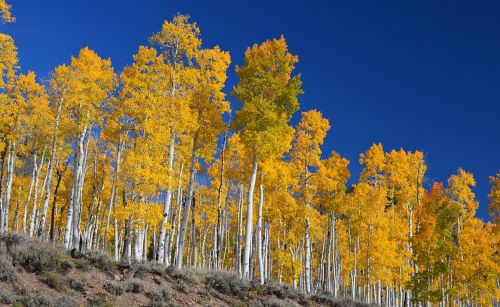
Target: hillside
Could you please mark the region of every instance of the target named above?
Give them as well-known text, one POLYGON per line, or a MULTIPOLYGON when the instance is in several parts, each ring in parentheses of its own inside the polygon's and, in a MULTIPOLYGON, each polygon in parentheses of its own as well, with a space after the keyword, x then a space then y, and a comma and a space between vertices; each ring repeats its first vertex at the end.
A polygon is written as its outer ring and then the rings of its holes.
POLYGON ((75 252, 69 253, 62 248, 53 246, 46 242, 29 239, 13 234, 2 234, 0 238, 0 304, 18 306, 237 306, 364 306, 365 304, 353 302, 349 300, 336 300, 326 295, 306 296, 287 286, 270 283, 262 286, 252 283, 243 282, 233 273, 218 271, 205 272, 189 270, 178 271, 153 263, 135 263, 131 265, 113 262, 107 255, 94 252, 80 254, 75 252))

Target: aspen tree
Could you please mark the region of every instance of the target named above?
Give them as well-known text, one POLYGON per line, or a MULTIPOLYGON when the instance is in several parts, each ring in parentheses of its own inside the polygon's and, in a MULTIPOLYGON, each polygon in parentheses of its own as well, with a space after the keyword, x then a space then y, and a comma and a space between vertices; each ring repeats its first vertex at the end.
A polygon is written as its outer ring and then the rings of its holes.
POLYGON ((350 175, 348 168, 349 161, 341 156, 337 152, 332 152, 329 158, 320 162, 318 168, 317 174, 312 178, 315 182, 314 184, 317 188, 317 193, 315 196, 315 202, 325 210, 328 215, 328 228, 325 277, 324 290, 331 292, 333 291, 334 296, 337 296, 340 288, 340 258, 341 260, 340 250, 336 243, 337 239, 336 235, 337 231, 336 227, 337 219, 345 217, 347 213, 346 202, 346 182, 350 175))
POLYGON ((87 48, 80 50, 78 57, 71 58, 71 65, 66 68, 61 68, 61 71, 66 70, 65 81, 61 82, 63 86, 68 86, 64 93, 66 103, 63 106, 65 115, 71 117, 76 131, 75 136, 74 174, 71 205, 68 210, 64 244, 68 247, 78 248, 81 239, 80 232, 81 204, 82 198, 81 192, 84 179, 83 165, 84 161, 86 144, 90 135, 90 129, 95 125, 99 125, 102 117, 99 112, 104 106, 111 92, 116 87, 116 78, 110 60, 103 60, 93 51, 87 48))
MULTIPOLYGON (((170 112, 171 122, 166 126, 170 131, 171 138, 169 148, 169 181, 172 181, 172 168, 174 157, 174 148, 176 140, 176 135, 184 132, 184 127, 189 127, 190 121, 188 107, 189 105, 188 100, 191 93, 190 89, 192 77, 191 62, 201 44, 199 37, 200 31, 196 23, 189 23, 189 17, 184 15, 176 15, 172 22, 165 21, 161 30, 150 37, 151 44, 159 47, 165 60, 169 66, 170 75, 169 77, 170 85, 164 88, 169 90, 168 96, 170 105, 168 109, 170 112)), ((172 186, 169 182, 166 192, 166 196, 164 206, 164 217, 163 224, 160 229, 160 235, 157 254, 159 262, 163 262, 166 231, 166 225, 172 201, 172 186)))
POLYGON ((229 111, 229 104, 225 99, 225 95, 222 91, 226 78, 226 71, 229 65, 230 61, 229 53, 222 51, 217 47, 210 49, 204 49, 199 51, 195 56, 197 67, 197 81, 190 106, 192 114, 195 119, 194 128, 192 134, 192 145, 189 178, 186 199, 186 204, 183 212, 181 228, 179 234, 179 244, 177 248, 178 257, 177 268, 181 268, 184 249, 184 244, 189 216, 189 212, 194 193, 194 186, 196 178, 196 166, 199 154, 198 151, 203 151, 206 161, 210 161, 216 144, 212 143, 223 130, 224 126, 222 118, 222 114, 229 111), (210 125, 209 129, 206 125, 210 125))
POLYGON ((302 93, 300 75, 292 76, 292 72, 297 61, 297 57, 288 52, 288 47, 283 37, 248 48, 245 54, 245 61, 242 67, 237 66, 236 71, 239 78, 239 84, 233 88, 233 94, 243 106, 236 114, 233 124, 235 129, 240 132, 242 141, 252 153, 251 161, 252 169, 248 192, 244 258, 243 263, 243 278, 250 279, 250 252, 252 245, 253 221, 253 197, 258 165, 259 161, 270 156, 279 156, 288 149, 292 133, 292 129, 288 124, 291 117, 298 109, 299 105, 297 96, 302 93))
MULTIPOLYGON (((313 173, 313 169, 318 167, 320 160, 321 151, 320 147, 323 143, 330 126, 328 120, 323 118, 321 113, 315 110, 303 112, 301 120, 296 129, 296 133, 291 152, 291 158, 296 167, 297 175, 299 184, 297 193, 299 198, 305 207, 311 207, 312 195, 314 192, 311 188, 310 178, 313 173)), ((311 224, 310 217, 306 215, 305 220, 306 228, 304 236, 305 244, 305 284, 306 292, 310 293, 312 290, 311 236, 310 232, 311 224)))
POLYGON ((35 74, 32 71, 27 74, 20 74, 17 78, 10 94, 10 101, 12 102, 8 107, 11 111, 13 115, 10 129, 12 129, 10 147, 10 170, 7 177, 7 189, 4 204, 6 208, 3 227, 7 230, 9 219, 8 210, 10 203, 10 191, 14 174, 15 157, 17 156, 16 150, 18 149, 18 144, 22 144, 27 140, 32 140, 36 143, 42 143, 47 134, 46 123, 50 121, 50 115, 47 96, 44 87, 37 83, 35 74), (44 126, 41 117, 46 117, 44 126))

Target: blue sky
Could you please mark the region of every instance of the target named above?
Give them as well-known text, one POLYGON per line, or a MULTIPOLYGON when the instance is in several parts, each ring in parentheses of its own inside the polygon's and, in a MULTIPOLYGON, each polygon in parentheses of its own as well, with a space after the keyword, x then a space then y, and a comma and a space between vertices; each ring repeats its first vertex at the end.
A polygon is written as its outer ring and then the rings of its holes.
POLYGON ((305 93, 300 99, 302 110, 317 109, 330 119, 332 126, 323 149, 325 154, 335 150, 350 159, 353 180, 357 180, 360 168, 357 157, 373 143, 382 142, 385 150, 404 148, 424 151, 429 167, 427 181, 444 181, 460 167, 473 173, 477 181, 476 193, 480 202, 479 216, 487 218, 488 177, 500 170, 500 1, 273 1, 250 1, 100 0, 73 1, 63 0, 10 0, 17 23, 0 26, 1 31, 12 34, 18 47, 23 71, 33 70, 43 79, 57 65, 65 63, 83 47, 88 46, 104 57, 110 57, 117 72, 130 63, 133 55, 152 33, 158 31, 165 19, 170 19, 178 12, 189 15, 200 25, 204 47, 218 45, 231 53, 233 64, 230 68, 227 93, 237 81, 233 65, 242 63, 245 50, 248 46, 284 34, 291 50, 300 57, 297 72, 301 72, 305 93))

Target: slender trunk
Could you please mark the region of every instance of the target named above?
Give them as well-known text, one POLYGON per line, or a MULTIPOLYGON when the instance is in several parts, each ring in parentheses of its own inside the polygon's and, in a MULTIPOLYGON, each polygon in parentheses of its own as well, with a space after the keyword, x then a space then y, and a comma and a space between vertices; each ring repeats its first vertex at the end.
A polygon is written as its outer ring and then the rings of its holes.
POLYGON ((178 222, 176 222, 176 216, 178 221, 179 219, 181 206, 182 194, 182 178, 183 174, 184 164, 182 163, 180 167, 177 191, 176 209, 174 213, 171 217, 171 226, 170 231, 168 234, 168 244, 166 244, 166 266, 170 266, 172 262, 173 246, 173 241, 174 243, 176 225, 178 225, 178 222))
POLYGON ((31 198, 32 193, 35 183, 35 179, 37 172, 38 168, 37 163, 37 152, 36 147, 33 156, 33 165, 32 178, 27 198, 24 207, 23 218, 22 231, 26 236, 27 228, 27 223, 26 225, 27 219, 27 213, 29 209, 29 205, 31 198))
POLYGON ((18 188, 18 191, 16 205, 14 212, 13 230, 14 232, 18 232, 18 222, 20 203, 20 199, 22 192, 22 188, 20 185, 18 188))
POLYGON ((55 218, 56 204, 58 192, 60 185, 62 177, 62 173, 58 171, 57 172, 57 179, 55 188, 54 193, 52 206, 51 215, 50 231, 49 235, 51 241, 55 241, 54 240, 55 218))
POLYGON ((164 263, 165 249, 165 240, 167 231, 166 226, 169 217, 172 200, 172 177, 174 157, 175 134, 172 135, 171 143, 169 146, 168 174, 168 187, 166 191, 166 197, 164 202, 163 213, 163 219, 161 223, 160 230, 160 235, 157 253, 157 261, 160 263, 164 263))
POLYGON ((83 238, 81 230, 81 224, 83 205, 83 190, 85 178, 86 171, 88 166, 87 162, 88 158, 88 149, 89 141, 85 142, 85 136, 83 139, 84 150, 83 148, 83 161, 81 164, 77 187, 78 194, 77 198, 78 202, 74 204, 73 227, 73 241, 74 247, 78 247, 81 251, 83 242, 83 238))
POLYGON ((106 252, 107 248, 109 227, 111 214, 113 209, 117 195, 117 182, 120 166, 122 151, 124 145, 120 134, 120 138, 117 151, 116 166, 113 176, 112 181, 112 186, 111 193, 107 208, 107 212, 105 228, 103 243, 103 251, 106 252))
POLYGON ((257 251, 259 266, 259 272, 260 284, 263 285, 265 280, 264 279, 264 265, 263 261, 262 238, 262 212, 264 200, 264 187, 263 180, 264 176, 261 170, 261 174, 259 190, 259 202, 258 207, 257 226, 256 233, 257 247, 257 251))
POLYGON ((306 221, 305 242, 305 277, 304 275, 305 281, 305 289, 307 293, 311 293, 311 250, 310 229, 310 221, 309 217, 306 217, 306 221))
POLYGON ((253 195, 255 186, 257 171, 258 160, 256 151, 254 151, 254 156, 253 160, 251 177, 250 178, 248 195, 247 206, 246 226, 245 235, 245 244, 243 266, 243 278, 248 280, 250 277, 250 255, 252 247, 253 209, 253 195))
POLYGON ((331 215, 328 215, 328 223, 327 240, 326 245, 327 243, 326 252, 326 265, 324 273, 324 282, 325 280, 324 287, 324 291, 329 292, 331 292, 332 289, 331 284, 331 260, 332 238, 332 219, 331 215))
POLYGON ((5 172, 8 168, 8 160, 7 155, 9 154, 10 148, 10 143, 8 143, 4 146, 4 150, 2 152, 1 156, 1 160, 0 167, 1 165, 0 176, 0 232, 2 232, 3 220, 5 208, 4 209, 3 192, 4 184, 5 172))
POLYGON ((179 243, 177 247, 177 262, 176 266, 178 269, 182 268, 183 255, 187 228, 189 220, 189 215, 194 193, 194 189, 196 173, 197 150, 198 144, 198 132, 196 132, 193 139, 193 143, 191 159, 191 164, 189 180, 188 185, 187 197, 185 203, 185 207, 183 211, 182 222, 180 230, 178 235, 179 239, 179 243))
POLYGON ((221 162, 219 183, 217 201, 217 224, 214 230, 215 232, 213 245, 213 249, 214 265, 215 269, 219 269, 219 260, 220 254, 222 247, 222 195, 224 182, 225 150, 226 148, 227 130, 224 136, 221 153, 221 162))
POLYGON ((52 140, 52 146, 50 159, 48 163, 47 170, 47 179, 45 183, 45 197, 44 199, 42 213, 37 234, 39 236, 41 236, 46 222, 46 218, 49 202, 51 191, 52 176, 54 165, 54 161, 56 153, 57 147, 57 139, 58 129, 60 118, 63 100, 61 98, 58 104, 57 111, 54 123, 54 128, 52 140))
POLYGON ((79 227, 78 223, 79 219, 78 212, 78 207, 80 202, 79 193, 80 191, 79 186, 80 178, 82 171, 84 156, 84 140, 86 133, 87 128, 85 125, 83 131, 79 134, 77 142, 77 146, 76 151, 74 157, 74 172, 73 185, 71 194, 70 203, 67 214, 66 226, 64 242, 66 248, 77 247, 79 242, 79 227))
POLYGON ((44 148, 40 164, 36 171, 35 179, 34 192, 33 202, 33 206, 30 217, 29 237, 32 237, 34 231, 35 225, 35 220, 37 212, 38 195, 39 177, 43 166, 45 154, 45 146, 44 148))
POLYGON ((238 211, 237 214, 237 229, 236 252, 236 268, 240 277, 242 277, 242 265, 241 260, 242 242, 242 224, 243 215, 242 211, 244 195, 244 191, 243 184, 240 184, 239 187, 238 211))
MULTIPOLYGON (((132 232, 131 234, 132 226, 132 222, 131 217, 130 217, 126 219, 125 224, 125 236, 123 244, 122 259, 125 259, 126 261, 130 261, 131 253, 131 239, 132 232)), ((124 189, 123 194, 123 203, 124 207, 127 207, 127 202, 126 193, 124 189)))
POLYGON ((4 206, 4 214, 2 215, 3 221, 1 229, 8 232, 9 218, 9 212, 12 186, 14 174, 15 161, 16 157, 16 145, 14 142, 10 147, 7 166, 7 177, 5 197, 4 206))
POLYGON ((196 213, 195 208, 196 202, 194 198, 193 199, 191 209, 191 226, 192 236, 191 240, 192 250, 192 265, 195 269, 197 266, 197 256, 196 233, 195 218, 196 213))

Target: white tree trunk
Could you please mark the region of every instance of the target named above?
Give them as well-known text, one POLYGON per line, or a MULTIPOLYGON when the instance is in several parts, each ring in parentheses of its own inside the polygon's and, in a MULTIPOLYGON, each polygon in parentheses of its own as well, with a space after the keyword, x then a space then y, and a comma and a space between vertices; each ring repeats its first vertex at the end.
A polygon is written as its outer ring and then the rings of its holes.
POLYGON ((4 214, 2 215, 3 219, 2 227, 1 227, 4 231, 8 231, 9 220, 9 216, 12 185, 14 174, 15 159, 16 157, 15 152, 16 146, 14 142, 10 147, 8 158, 7 169, 7 176, 6 189, 4 207, 4 214))
POLYGON ((82 178, 84 172, 83 168, 84 168, 85 151, 84 146, 85 138, 87 131, 87 126, 85 125, 83 130, 79 136, 77 143, 77 150, 75 156, 75 170, 73 183, 72 202, 73 207, 72 214, 72 236, 73 238, 71 246, 74 248, 78 248, 80 239, 80 217, 81 195, 81 186, 83 182, 82 178))
POLYGON ((259 276, 260 284, 263 285, 265 280, 264 277, 264 270, 262 240, 262 212, 264 200, 264 196, 263 173, 261 173, 260 183, 259 190, 259 201, 258 208, 257 227, 256 231, 257 249, 258 258, 259 266, 259 276))
POLYGON ((103 243, 103 251, 106 252, 107 248, 110 219, 111 213, 115 206, 116 201, 117 197, 117 181, 120 168, 122 149, 124 145, 120 135, 120 138, 117 151, 116 166, 113 177, 112 182, 112 186, 111 193, 107 208, 107 214, 105 228, 103 243))
POLYGON ((29 209, 29 205, 35 182, 35 179, 37 171, 38 166, 37 165, 37 153, 36 148, 33 155, 33 166, 32 177, 28 194, 27 198, 25 202, 23 216, 22 228, 22 232, 26 235, 27 231, 27 214, 29 209))
POLYGON ((191 164, 187 195, 185 203, 185 207, 183 211, 181 226, 178 236, 179 240, 179 243, 177 247, 177 262, 176 266, 178 269, 182 268, 183 257, 184 249, 187 227, 188 226, 191 203, 193 199, 196 174, 196 169, 198 138, 198 133, 195 133, 193 140, 193 145, 191 159, 191 164))
POLYGON ((247 209, 245 237, 245 244, 243 264, 243 278, 248 280, 250 277, 250 257, 252 246, 253 207, 253 196, 255 185, 256 180, 257 170, 258 161, 256 152, 254 152, 254 157, 252 167, 252 171, 249 184, 248 196, 247 205, 247 209))
POLYGON ((54 166, 54 162, 57 148, 57 137, 58 129, 62 107, 63 100, 60 99, 54 123, 54 129, 53 133, 51 154, 49 162, 47 168, 47 179, 45 183, 45 196, 43 204, 42 213, 37 234, 39 236, 41 236, 45 227, 46 219, 50 197, 51 191, 52 175, 54 166))
POLYGON ((305 289, 307 293, 311 293, 311 250, 310 229, 310 221, 308 216, 306 219, 306 223, 305 244, 305 277, 305 289))
POLYGON ((45 154, 45 146, 44 148, 40 164, 36 171, 34 189, 33 203, 33 207, 31 213, 30 218, 29 237, 32 237, 34 231, 35 225, 35 220, 37 211, 38 195, 39 177, 43 166, 45 154))
POLYGON ((167 231, 166 226, 169 217, 172 200, 172 177, 174 157, 175 133, 172 137, 171 143, 169 146, 168 176, 168 187, 166 191, 166 197, 164 202, 163 213, 163 218, 160 227, 160 235, 158 244, 157 255, 157 261, 160 263, 164 263, 165 249, 165 240, 167 231))
POLYGON ((241 278, 242 276, 242 265, 241 261, 242 241, 242 226, 243 222, 242 218, 243 214, 242 212, 244 193, 244 189, 243 184, 240 184, 239 187, 238 211, 237 214, 237 227, 236 250, 236 268, 238 273, 241 278))

